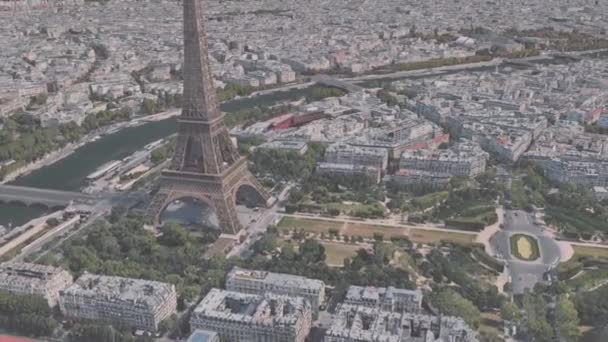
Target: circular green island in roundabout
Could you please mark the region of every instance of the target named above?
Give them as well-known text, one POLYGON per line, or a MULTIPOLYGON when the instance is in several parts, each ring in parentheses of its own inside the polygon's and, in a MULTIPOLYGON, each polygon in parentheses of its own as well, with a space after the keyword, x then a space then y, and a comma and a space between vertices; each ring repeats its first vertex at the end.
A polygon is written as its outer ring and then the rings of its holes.
POLYGON ((532 261, 537 260, 540 256, 540 251, 539 247, 538 242, 535 238, 529 235, 523 234, 515 234, 510 237, 510 244, 511 254, 515 257, 522 260, 527 261, 532 261))

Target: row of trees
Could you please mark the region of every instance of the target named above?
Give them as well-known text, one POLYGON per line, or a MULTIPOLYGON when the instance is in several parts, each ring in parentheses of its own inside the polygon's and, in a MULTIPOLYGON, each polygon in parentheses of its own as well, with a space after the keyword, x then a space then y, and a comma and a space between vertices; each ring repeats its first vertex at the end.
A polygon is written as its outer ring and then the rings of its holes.
POLYGON ((30 295, 17 295, 0 290, 0 328, 30 336, 47 336, 51 335, 58 325, 57 321, 51 316, 52 312, 48 305, 46 300, 40 296, 30 295))
POLYGON ((218 98, 220 102, 226 101, 234 98, 238 96, 247 96, 253 93, 256 90, 252 87, 240 86, 236 84, 228 84, 222 89, 217 90, 218 94, 218 98))
POLYGON ((56 127, 42 127, 38 119, 29 114, 22 113, 0 119, 0 124, 4 127, 0 132, 0 162, 11 160, 19 162, 28 163, 39 159, 49 153, 81 138, 83 134, 83 129, 73 122, 60 125, 56 127))
POLYGON ((92 113, 87 115, 83 121, 81 125, 82 128, 85 132, 89 132, 99 128, 113 123, 127 121, 130 119, 132 113, 130 108, 124 106, 123 108, 111 110, 106 110, 96 113, 92 113))
POLYGON ((474 56, 458 57, 436 58, 427 60, 414 62, 409 62, 397 64, 398 70, 403 71, 407 71, 440 67, 481 62, 488 61, 492 60, 493 57, 489 56, 479 55, 472 55, 474 56))
POLYGON ((532 291, 526 291, 521 301, 521 312, 514 312, 510 309, 503 307, 505 314, 504 319, 511 319, 523 326, 528 336, 532 337, 534 341, 545 342, 554 341, 556 332, 559 334, 560 340, 576 342, 580 336, 578 313, 570 295, 566 292, 558 291, 555 303, 555 309, 551 310, 546 298, 547 290, 544 286, 538 286, 532 291))
POLYGON ((154 340, 150 337, 134 337, 128 329, 118 329, 110 325, 86 324, 77 324, 72 328, 68 337, 68 342, 79 342, 83 341, 92 342, 147 342, 154 340))
POLYGON ((324 99, 330 97, 339 97, 343 96, 347 94, 347 92, 339 88, 326 86, 314 85, 310 90, 310 94, 306 96, 306 101, 310 103, 324 99))
POLYGON ((469 300, 464 298, 461 294, 450 288, 444 288, 431 292, 430 296, 430 300, 433 306, 441 313, 445 315, 455 316, 463 318, 472 328, 478 328, 481 320, 481 314, 478 308, 469 300))
POLYGON ((155 165, 157 165, 161 163, 167 159, 172 155, 175 148, 176 143, 176 139, 172 138, 168 143, 156 149, 151 152, 150 157, 151 162, 155 165))
POLYGON ((286 180, 302 180, 308 178, 313 172, 317 162, 323 156, 325 148, 322 144, 310 144, 305 154, 301 155, 296 152, 270 149, 259 149, 253 154, 251 158, 254 164, 251 170, 259 175, 271 175, 275 178, 286 180))
POLYGON ((543 38, 544 40, 540 47, 545 48, 562 51, 574 51, 591 50, 608 48, 608 39, 597 37, 587 33, 579 32, 575 30, 571 31, 558 31, 551 27, 544 27, 538 29, 518 30, 514 28, 508 30, 504 33, 516 37, 534 37, 543 38))
POLYGON ((292 109, 291 105, 287 104, 285 105, 281 105, 269 107, 267 106, 258 106, 251 108, 242 109, 228 114, 225 118, 225 122, 228 127, 239 125, 248 126, 257 122, 264 121, 288 112, 292 109))

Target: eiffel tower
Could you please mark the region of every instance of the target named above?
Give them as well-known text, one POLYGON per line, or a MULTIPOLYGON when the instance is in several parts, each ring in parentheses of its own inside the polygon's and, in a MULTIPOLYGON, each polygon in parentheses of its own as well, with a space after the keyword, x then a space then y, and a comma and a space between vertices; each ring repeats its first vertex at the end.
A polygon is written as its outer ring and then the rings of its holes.
POLYGON ((181 115, 178 119, 178 135, 175 151, 169 167, 162 172, 159 191, 155 195, 147 211, 147 221, 156 225, 160 225, 160 215, 168 204, 178 199, 192 198, 202 201, 211 207, 217 215, 220 227, 224 233, 235 234, 242 228, 237 216, 236 209, 237 191, 240 197, 243 194, 262 205, 266 205, 269 197, 248 169, 246 159, 240 156, 230 137, 224 122, 224 114, 220 110, 210 70, 207 36, 205 26, 205 0, 183 0, 184 22, 184 63, 183 70, 184 86, 183 107, 181 115))

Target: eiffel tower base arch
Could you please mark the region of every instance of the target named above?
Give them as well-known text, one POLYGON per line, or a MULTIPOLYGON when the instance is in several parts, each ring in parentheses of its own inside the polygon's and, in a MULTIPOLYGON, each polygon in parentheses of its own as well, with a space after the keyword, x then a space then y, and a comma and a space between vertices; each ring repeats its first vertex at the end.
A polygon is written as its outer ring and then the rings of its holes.
POLYGON ((146 217, 149 224, 157 226, 161 225, 160 218, 162 213, 169 204, 176 200, 186 198, 194 198, 207 204, 217 215, 219 226, 223 233, 230 234, 237 234, 243 227, 239 221, 236 209, 236 198, 239 188, 246 186, 257 193, 258 198, 263 199, 265 203, 258 203, 262 206, 267 206, 269 196, 262 188, 255 177, 248 171, 245 160, 242 158, 222 175, 209 175, 193 174, 177 171, 165 170, 161 176, 160 187, 158 191, 154 196, 147 210, 146 217))

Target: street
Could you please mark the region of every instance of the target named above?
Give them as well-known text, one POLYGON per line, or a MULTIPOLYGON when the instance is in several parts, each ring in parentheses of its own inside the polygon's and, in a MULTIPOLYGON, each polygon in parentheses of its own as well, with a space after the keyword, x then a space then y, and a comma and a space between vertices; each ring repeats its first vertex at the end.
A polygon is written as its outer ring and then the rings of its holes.
POLYGON ((248 235, 245 241, 240 244, 235 245, 233 249, 228 253, 227 258, 235 256, 242 258, 247 258, 251 256, 253 244, 263 235, 269 225, 272 225, 277 218, 277 214, 283 205, 288 196, 290 190, 294 185, 290 183, 282 190, 274 204, 269 208, 263 210, 255 221, 248 225, 244 223, 248 235))

